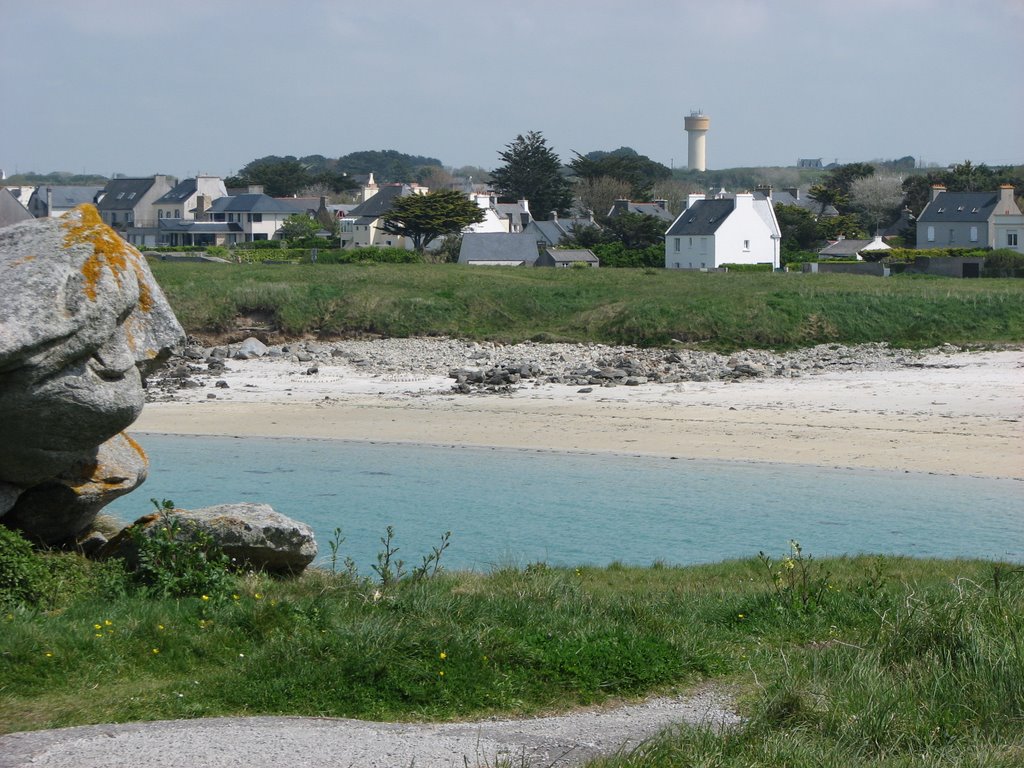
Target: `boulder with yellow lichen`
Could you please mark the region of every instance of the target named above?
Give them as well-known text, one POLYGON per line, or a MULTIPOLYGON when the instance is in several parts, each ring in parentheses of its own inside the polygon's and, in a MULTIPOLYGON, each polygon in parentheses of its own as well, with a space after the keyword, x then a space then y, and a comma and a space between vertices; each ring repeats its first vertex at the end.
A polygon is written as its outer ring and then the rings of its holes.
POLYGON ((104 504, 136 487, 145 477, 147 462, 143 450, 121 433, 138 417, 143 406, 143 378, 184 343, 184 333, 141 254, 104 224, 94 206, 80 206, 61 219, 32 220, 0 229, 0 425, 0 523, 18 528, 46 544, 69 540, 88 527, 104 504))

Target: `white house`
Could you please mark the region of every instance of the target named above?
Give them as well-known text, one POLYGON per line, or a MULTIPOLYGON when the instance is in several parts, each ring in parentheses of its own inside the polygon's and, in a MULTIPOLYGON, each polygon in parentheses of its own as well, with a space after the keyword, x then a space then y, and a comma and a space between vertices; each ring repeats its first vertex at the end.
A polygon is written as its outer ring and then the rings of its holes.
POLYGON ((478 194, 473 193, 469 196, 481 209, 484 213, 484 219, 468 226, 463 232, 473 234, 496 233, 515 233, 522 232, 532 221, 528 200, 519 200, 514 203, 500 203, 494 193, 478 194))
POLYGON ((192 220, 196 219, 195 210, 199 196, 205 196, 209 202, 228 195, 224 182, 220 177, 201 175, 183 180, 162 196, 154 201, 152 214, 150 218, 159 221, 165 219, 181 219, 192 220))
POLYGON ((730 264, 767 264, 777 270, 780 266, 780 247, 781 233, 770 195, 759 193, 739 193, 731 196, 720 193, 714 199, 707 199, 701 194, 690 194, 686 208, 669 227, 665 237, 665 268, 686 269, 711 269, 730 264))
POLYGON ((213 201, 206 213, 207 221, 237 225, 233 230, 228 242, 244 242, 273 239, 288 217, 294 214, 310 214, 316 211, 318 205, 310 198, 273 198, 261 193, 248 193, 239 195, 222 197, 213 201))

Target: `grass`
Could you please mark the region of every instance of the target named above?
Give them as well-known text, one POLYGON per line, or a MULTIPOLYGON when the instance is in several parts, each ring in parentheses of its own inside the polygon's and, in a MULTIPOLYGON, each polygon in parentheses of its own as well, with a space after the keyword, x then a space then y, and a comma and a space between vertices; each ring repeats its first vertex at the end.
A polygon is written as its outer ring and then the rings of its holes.
POLYGON ((703 274, 672 270, 561 270, 465 267, 458 265, 231 265, 154 262, 151 266, 186 330, 193 334, 230 333, 238 327, 238 318, 257 315, 286 336, 372 333, 391 336, 430 335, 509 342, 529 340, 665 345, 675 340, 724 350, 748 347, 794 347, 825 343, 887 342, 916 349, 938 344, 1016 343, 1024 339, 1024 281, 904 277, 885 279, 863 276, 744 273, 738 274, 703 274))
POLYGON ((316 570, 293 580, 275 580, 253 575, 235 578, 221 594, 161 599, 125 588, 110 571, 59 555, 51 572, 96 570, 94 577, 69 579, 46 608, 13 607, 0 614, 0 723, 4 732, 104 722, 226 715, 288 714, 402 720, 469 718, 495 714, 527 714, 675 690, 709 679, 735 688, 748 723, 732 732, 681 729, 596 766, 751 765, 1017 765, 1024 752, 1024 578, 1010 566, 988 562, 852 557, 818 562, 796 551, 778 560, 744 560, 692 567, 553 568, 538 564, 487 573, 454 573, 380 589, 379 582, 316 570))

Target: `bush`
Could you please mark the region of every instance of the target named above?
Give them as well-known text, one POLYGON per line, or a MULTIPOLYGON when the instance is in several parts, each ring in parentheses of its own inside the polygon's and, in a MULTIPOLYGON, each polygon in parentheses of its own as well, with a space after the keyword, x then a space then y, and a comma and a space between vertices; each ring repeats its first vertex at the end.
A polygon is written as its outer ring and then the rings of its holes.
POLYGON ((772 272, 774 267, 770 264, 722 264, 721 267, 726 269, 730 272, 772 272))
POLYGON ((983 277, 1024 277, 1024 254, 1006 248, 993 251, 987 255, 983 272, 983 277))
POLYGON ((5 608, 29 604, 33 605, 40 602, 47 578, 48 572, 38 555, 34 551, 32 545, 16 531, 0 525, 0 607, 5 608))
POLYGON ((368 263, 366 262, 399 264, 408 263, 423 263, 423 258, 419 253, 395 247, 365 247, 348 250, 334 250, 318 254, 318 263, 331 264, 368 263))
POLYGON ((624 244, 618 242, 594 245, 590 248, 600 260, 601 267, 630 268, 644 268, 665 267, 665 252, 663 244, 654 245, 643 248, 628 248, 624 244))
POLYGON ((217 594, 226 590, 230 577, 229 560, 208 535, 200 531, 186 530, 173 512, 173 503, 164 500, 163 504, 153 501, 161 511, 161 518, 153 524, 150 533, 139 529, 129 530, 129 535, 137 548, 137 563, 134 574, 135 581, 161 597, 195 596, 217 594))

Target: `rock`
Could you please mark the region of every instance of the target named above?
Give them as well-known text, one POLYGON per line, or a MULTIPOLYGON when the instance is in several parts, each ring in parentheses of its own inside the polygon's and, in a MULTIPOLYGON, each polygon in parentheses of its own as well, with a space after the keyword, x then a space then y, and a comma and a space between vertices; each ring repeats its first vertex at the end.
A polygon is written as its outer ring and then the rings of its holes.
POLYGON ((266 355, 268 351, 268 347, 255 337, 250 337, 243 341, 233 355, 234 359, 250 359, 262 357, 266 355))
MULTIPOLYGON (((312 529, 307 525, 280 514, 267 504, 243 502, 217 505, 194 510, 175 509, 167 513, 179 522, 184 535, 202 532, 211 537, 215 544, 240 566, 276 573, 299 573, 314 560, 317 554, 317 547, 312 529)), ((107 557, 126 557, 131 561, 134 556, 130 530, 141 530, 142 535, 155 535, 164 521, 162 514, 150 514, 141 518, 116 536, 101 551, 101 555, 107 557)))
MULTIPOLYGON (((185 336, 141 254, 102 222, 94 206, 78 206, 63 218, 34 220, 0 229, 0 425, 0 487, 16 489, 18 496, 3 518, 4 525, 29 525, 44 540, 64 540, 79 532, 82 520, 91 518, 103 504, 137 485, 145 475, 145 457, 140 454, 130 467, 107 473, 108 457, 122 453, 126 438, 115 438, 139 416, 144 400, 143 379, 185 342, 185 336), (53 518, 49 523, 37 519, 44 514, 53 518)), ((0 494, 0 508, 10 503, 10 490, 0 494)))
POLYGON ((47 544, 58 544, 68 542, 90 527, 101 509, 115 499, 132 491, 144 481, 148 472, 148 460, 142 448, 123 432, 99 446, 94 460, 80 462, 56 477, 33 486, 22 493, 13 508, 3 519, 4 524, 21 530, 31 539, 47 544))

